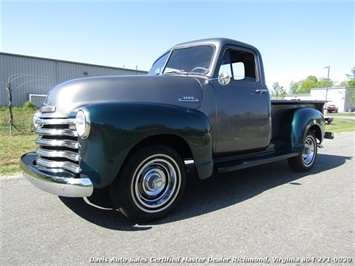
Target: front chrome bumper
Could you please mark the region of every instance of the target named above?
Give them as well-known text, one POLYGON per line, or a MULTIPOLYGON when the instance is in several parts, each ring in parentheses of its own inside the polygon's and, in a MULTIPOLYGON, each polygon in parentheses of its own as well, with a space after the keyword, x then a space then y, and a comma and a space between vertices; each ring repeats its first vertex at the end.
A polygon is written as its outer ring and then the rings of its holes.
POLYGON ((34 165, 37 155, 36 153, 27 153, 22 156, 20 162, 20 166, 23 171, 23 175, 35 186, 42 190, 59 196, 70 197, 87 197, 93 194, 93 184, 89 178, 75 178, 74 174, 64 171, 59 171, 55 172, 36 167, 36 165, 34 165))

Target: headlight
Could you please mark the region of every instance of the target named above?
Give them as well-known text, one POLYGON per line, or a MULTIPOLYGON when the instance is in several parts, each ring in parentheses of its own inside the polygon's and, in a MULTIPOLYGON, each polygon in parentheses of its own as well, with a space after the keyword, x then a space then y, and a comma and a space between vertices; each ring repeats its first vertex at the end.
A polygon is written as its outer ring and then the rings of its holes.
POLYGON ((78 134, 81 138, 85 139, 89 136, 90 130, 90 125, 89 114, 86 112, 82 110, 79 110, 77 113, 75 120, 76 130, 78 134))
POLYGON ((35 122, 38 120, 39 120, 42 114, 40 111, 41 110, 37 110, 34 115, 33 118, 33 124, 35 128, 41 128, 43 125, 35 122))

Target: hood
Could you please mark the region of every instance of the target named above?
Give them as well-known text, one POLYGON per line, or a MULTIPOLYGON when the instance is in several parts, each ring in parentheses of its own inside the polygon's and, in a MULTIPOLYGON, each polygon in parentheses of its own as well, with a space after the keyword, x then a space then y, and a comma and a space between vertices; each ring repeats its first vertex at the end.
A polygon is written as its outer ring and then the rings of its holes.
MULTIPOLYGON (((123 76, 101 77, 95 77, 71 80, 58 85, 49 92, 44 104, 46 106, 55 106, 55 113, 56 117, 68 117, 69 114, 80 107, 96 103, 115 102, 145 102, 169 104, 194 109, 200 106, 202 99, 202 95, 201 84, 199 80, 190 76, 147 76, 123 76)), ((43 115, 53 116, 49 112, 43 115)))

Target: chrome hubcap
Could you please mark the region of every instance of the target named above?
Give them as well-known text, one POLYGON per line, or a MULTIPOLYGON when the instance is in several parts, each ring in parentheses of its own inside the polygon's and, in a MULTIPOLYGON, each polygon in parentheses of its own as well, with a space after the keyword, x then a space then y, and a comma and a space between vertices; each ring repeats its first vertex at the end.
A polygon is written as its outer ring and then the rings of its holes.
POLYGON ((177 196, 181 186, 180 179, 180 171, 176 162, 170 157, 164 154, 160 154, 158 155, 154 155, 148 158, 139 165, 134 175, 134 180, 132 184, 132 194, 135 202, 138 207, 146 212, 156 212, 164 210, 172 204, 177 196))
POLYGON ((159 194, 164 188, 166 184, 166 179, 165 175, 163 171, 159 169, 151 169, 144 175, 143 179, 142 188, 144 192, 145 193, 150 196, 155 196, 159 194))
POLYGON ((315 155, 316 144, 313 139, 309 137, 305 139, 305 146, 303 156, 303 160, 305 165, 308 165, 312 163, 314 159, 315 155))

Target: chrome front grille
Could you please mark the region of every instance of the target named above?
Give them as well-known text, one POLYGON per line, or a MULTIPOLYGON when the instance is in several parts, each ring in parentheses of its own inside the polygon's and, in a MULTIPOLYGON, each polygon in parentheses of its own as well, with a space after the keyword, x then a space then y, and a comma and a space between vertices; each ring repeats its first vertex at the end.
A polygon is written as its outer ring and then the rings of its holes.
POLYGON ((39 136, 36 140, 36 142, 39 146, 36 151, 37 155, 36 164, 41 167, 55 171, 60 171, 64 170, 76 174, 80 174, 79 160, 80 162, 78 136, 75 127, 75 119, 71 118, 65 119, 54 119, 40 118, 35 120, 35 124, 38 126, 35 131, 39 136))

